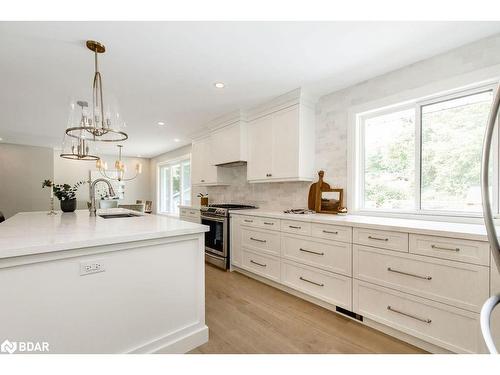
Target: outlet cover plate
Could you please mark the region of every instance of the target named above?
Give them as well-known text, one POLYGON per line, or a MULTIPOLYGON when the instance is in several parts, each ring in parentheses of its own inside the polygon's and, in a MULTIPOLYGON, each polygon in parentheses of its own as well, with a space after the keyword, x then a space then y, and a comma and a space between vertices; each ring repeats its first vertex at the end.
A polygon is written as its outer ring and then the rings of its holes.
POLYGON ((80 276, 81 276, 98 273, 103 272, 105 271, 105 267, 102 260, 90 260, 92 261, 80 262, 80 276))

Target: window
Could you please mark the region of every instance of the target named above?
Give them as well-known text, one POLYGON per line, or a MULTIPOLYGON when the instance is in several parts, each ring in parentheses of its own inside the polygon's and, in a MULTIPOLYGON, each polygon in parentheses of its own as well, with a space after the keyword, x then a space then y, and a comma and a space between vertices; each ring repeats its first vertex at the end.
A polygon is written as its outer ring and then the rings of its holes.
POLYGON ((158 168, 159 182, 159 212, 162 213, 177 214, 179 211, 178 205, 190 205, 191 201, 191 183, 190 158, 183 158, 185 159, 169 162, 164 164, 160 164, 158 168))
MULTIPOLYGON (((357 136, 358 158, 356 182, 357 200, 356 205, 360 210, 373 211, 384 211, 454 215, 476 215, 482 212, 480 186, 480 169, 483 137, 493 97, 493 87, 482 87, 477 89, 397 106, 387 109, 373 111, 357 115, 357 136)), ((498 165, 497 154, 494 165, 498 165)))
POLYGON ((415 189, 415 110, 409 109, 381 115, 366 119, 364 126, 365 151, 364 156, 364 197, 365 207, 373 209, 379 208, 390 209, 410 209, 414 208, 415 189))

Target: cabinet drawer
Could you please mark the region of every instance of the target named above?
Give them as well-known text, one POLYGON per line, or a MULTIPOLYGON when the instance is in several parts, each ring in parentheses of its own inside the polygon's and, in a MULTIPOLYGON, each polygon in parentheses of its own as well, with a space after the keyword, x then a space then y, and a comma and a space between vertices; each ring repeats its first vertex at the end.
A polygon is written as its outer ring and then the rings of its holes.
POLYGON ((280 253, 280 233, 278 232, 264 230, 258 229, 241 227, 241 243, 243 247, 252 250, 260 252, 265 254, 276 255, 278 256, 280 253))
POLYGON ((265 229, 279 231, 280 229, 280 220, 278 219, 259 217, 247 216, 243 216, 240 220, 242 225, 247 226, 265 229))
POLYGON ((350 310, 352 305, 352 280, 351 278, 302 265, 286 260, 282 260, 281 277, 282 283, 287 286, 314 297, 325 301, 331 304, 345 308, 350 310))
POLYGON ((281 247, 281 253, 282 257, 301 263, 312 266, 321 268, 325 270, 351 276, 352 272, 351 252, 351 244, 340 242, 323 240, 289 234, 282 234, 281 247))
POLYGON ((195 209, 181 208, 179 212, 180 217, 181 216, 188 217, 199 217, 200 215, 200 210, 195 209))
POLYGON ((454 260, 483 265, 489 265, 490 253, 488 242, 484 242, 467 240, 433 236, 424 235, 410 234, 409 241, 409 249, 410 253, 425 255, 440 258, 454 260))
POLYGON ((307 222, 303 222, 292 220, 281 220, 281 231, 291 233, 306 235, 311 235, 311 223, 307 222))
POLYGON ((350 227, 330 225, 328 224, 312 223, 311 232, 312 230, 312 236, 331 240, 347 242, 352 242, 352 228, 350 227))
POLYGON ((480 353, 484 351, 480 330, 478 314, 455 308, 450 306, 360 281, 354 279, 353 292, 353 308, 355 312, 368 318, 449 350, 460 353, 480 353))
POLYGON ((482 305, 489 295, 489 272, 487 267, 407 254, 393 252, 364 246, 353 245, 353 274, 355 278, 441 302, 461 308, 476 312, 480 312, 482 305))
POLYGON ((274 257, 266 255, 256 253, 245 249, 242 253, 242 260, 241 267, 254 273, 272 280, 278 282, 280 281, 280 262, 279 258, 274 257))
POLYGON ((408 252, 408 233, 402 233, 398 232, 377 230, 361 228, 353 228, 353 243, 377 247, 392 250, 404 252, 408 252))

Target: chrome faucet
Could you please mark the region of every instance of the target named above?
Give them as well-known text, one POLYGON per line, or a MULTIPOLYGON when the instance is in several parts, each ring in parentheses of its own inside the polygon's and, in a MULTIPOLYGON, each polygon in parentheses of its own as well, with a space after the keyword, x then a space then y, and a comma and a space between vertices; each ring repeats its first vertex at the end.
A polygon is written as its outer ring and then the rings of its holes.
POLYGON ((107 179, 101 178, 92 181, 89 172, 89 187, 90 201, 90 205, 89 209, 91 218, 96 216, 96 208, 95 191, 95 187, 97 183, 102 182, 106 183, 108 187, 109 193, 109 195, 113 197, 115 194, 114 190, 111 184, 107 179))

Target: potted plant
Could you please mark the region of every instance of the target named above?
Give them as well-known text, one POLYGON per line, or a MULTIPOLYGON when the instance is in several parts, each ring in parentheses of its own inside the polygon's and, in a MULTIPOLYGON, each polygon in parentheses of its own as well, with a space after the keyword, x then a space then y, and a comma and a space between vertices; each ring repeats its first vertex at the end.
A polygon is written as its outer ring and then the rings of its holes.
POLYGON ((86 181, 80 181, 72 186, 68 184, 55 184, 50 180, 44 180, 42 184, 42 188, 48 187, 52 187, 52 191, 55 196, 59 199, 62 212, 74 212, 77 206, 76 195, 78 188, 86 183, 86 181))

